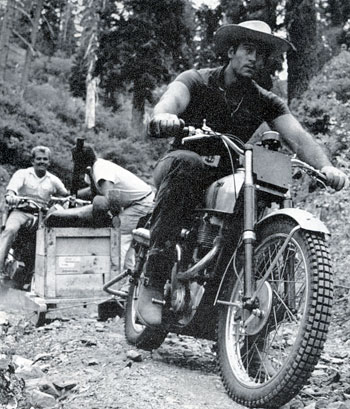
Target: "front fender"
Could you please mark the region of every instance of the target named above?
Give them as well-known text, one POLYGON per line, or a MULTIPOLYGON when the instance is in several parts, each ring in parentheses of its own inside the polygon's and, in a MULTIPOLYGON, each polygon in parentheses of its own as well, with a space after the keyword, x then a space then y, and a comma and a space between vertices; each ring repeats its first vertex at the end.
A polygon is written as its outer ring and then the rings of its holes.
POLYGON ((323 222, 319 219, 314 216, 310 213, 304 210, 296 208, 288 208, 284 209, 279 209, 269 214, 264 217, 258 222, 258 226, 264 223, 272 218, 274 218, 282 216, 286 216, 294 220, 302 229, 310 231, 320 232, 326 234, 330 234, 329 230, 323 222))

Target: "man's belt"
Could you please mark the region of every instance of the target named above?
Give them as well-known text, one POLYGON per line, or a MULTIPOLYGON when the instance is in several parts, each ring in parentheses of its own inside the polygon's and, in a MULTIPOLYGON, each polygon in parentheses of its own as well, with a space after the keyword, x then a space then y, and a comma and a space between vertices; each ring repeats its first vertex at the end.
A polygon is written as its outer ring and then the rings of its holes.
POLYGON ((153 193, 152 189, 151 191, 147 193, 147 194, 142 197, 131 202, 131 203, 124 207, 124 209, 128 208, 140 202, 151 195, 153 193))
POLYGON ((135 200, 134 202, 138 202, 143 200, 149 196, 154 192, 152 190, 145 195, 139 199, 135 200))

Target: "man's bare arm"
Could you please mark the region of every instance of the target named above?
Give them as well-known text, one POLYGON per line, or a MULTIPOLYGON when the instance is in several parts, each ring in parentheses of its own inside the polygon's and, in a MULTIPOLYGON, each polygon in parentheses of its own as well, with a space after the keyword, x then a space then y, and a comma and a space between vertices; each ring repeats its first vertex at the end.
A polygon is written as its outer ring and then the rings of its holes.
POLYGON ((185 85, 179 81, 175 81, 170 84, 158 103, 156 105, 153 112, 153 116, 149 125, 149 132, 150 136, 160 137, 165 136, 176 136, 183 125, 181 120, 177 116, 185 110, 190 101, 190 93, 186 85, 185 85))
POLYGON ((116 187, 114 183, 110 181, 102 179, 98 182, 98 183, 100 190, 103 196, 107 197, 108 195, 108 191, 110 190, 114 190, 116 187))
POLYGON ((166 91, 162 96, 160 100, 156 105, 153 113, 154 115, 167 113, 177 115, 181 113, 185 110, 188 105, 190 101, 190 93, 186 85, 179 81, 175 81, 169 85, 166 91))
POLYGON ((320 145, 316 142, 310 134, 306 132, 294 116, 290 114, 286 114, 281 116, 274 120, 272 124, 275 130, 281 134, 283 141, 291 151, 295 153, 298 157, 301 160, 320 170, 326 175, 328 184, 338 191, 348 184, 348 179, 344 172, 338 169, 333 166, 320 145))
POLYGON ((305 131, 301 125, 294 116, 290 114, 286 114, 281 116, 274 120, 273 125, 274 129, 280 133, 283 141, 291 151, 295 153, 299 159, 309 164, 318 169, 320 169, 325 166, 331 166, 331 164, 325 153, 321 147, 313 138, 309 133, 305 131))

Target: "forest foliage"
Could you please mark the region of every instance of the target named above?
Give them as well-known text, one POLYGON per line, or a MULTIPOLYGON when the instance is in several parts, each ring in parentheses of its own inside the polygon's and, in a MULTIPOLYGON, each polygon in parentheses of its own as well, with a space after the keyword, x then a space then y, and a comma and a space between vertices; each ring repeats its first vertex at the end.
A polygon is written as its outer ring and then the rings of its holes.
MULTIPOLYGON (((217 64, 212 42, 214 32, 222 22, 238 22, 248 18, 261 18, 268 22, 274 30, 287 30, 280 1, 257 1, 221 0, 214 10, 204 5, 196 10, 189 1, 181 0, 160 2, 153 0, 125 0, 121 2, 84 0, 79 10, 77 0, 52 0, 43 2, 35 46, 30 42, 37 2, 31 1, 30 13, 26 12, 27 0, 16 0, 18 7, 13 13, 17 15, 6 37, 4 31, 8 2, 0 3, 1 26, 0 52, 7 38, 6 62, 0 60, 1 87, 0 92, 0 179, 4 186, 14 169, 30 164, 28 153, 31 147, 39 143, 51 146, 54 152, 52 169, 69 185, 72 166, 70 151, 77 137, 82 137, 94 145, 99 155, 115 161, 150 181, 153 165, 167 147, 167 141, 148 141, 132 119, 136 111, 148 113, 159 97, 165 84, 179 72, 191 66, 208 66, 217 64), (85 127, 86 102, 85 90, 88 61, 94 61, 94 73, 98 78, 96 113, 96 122, 93 130, 85 127), (31 46, 32 51, 26 88, 20 86, 27 53, 31 46), (92 19, 97 26, 98 42, 91 48, 91 30, 83 29, 92 19), (88 8, 93 3, 94 9, 88 8)), ((316 32, 324 32, 317 52, 324 68, 310 78, 305 92, 292 101, 291 108, 301 121, 327 148, 333 161, 347 160, 346 155, 350 85, 349 51, 340 52, 343 43, 350 46, 348 19, 350 15, 346 0, 314 2, 318 15, 316 32)), ((275 76, 274 89, 283 89, 282 96, 286 97, 284 84, 275 76)))

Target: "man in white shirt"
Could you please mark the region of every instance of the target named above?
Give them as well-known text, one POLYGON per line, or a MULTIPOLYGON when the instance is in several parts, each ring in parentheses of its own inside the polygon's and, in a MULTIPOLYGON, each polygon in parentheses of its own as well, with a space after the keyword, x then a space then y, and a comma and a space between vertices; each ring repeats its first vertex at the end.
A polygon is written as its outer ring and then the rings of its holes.
POLYGON ((152 188, 145 182, 131 172, 116 164, 110 161, 97 157, 93 149, 89 146, 84 146, 79 154, 73 150, 73 159, 80 161, 80 165, 86 168, 91 167, 91 172, 86 173, 85 177, 85 181, 92 186, 89 193, 95 188, 98 195, 104 195, 108 200, 112 213, 118 213, 120 221, 121 239, 121 261, 122 271, 133 268, 134 264, 134 259, 130 247, 132 240, 132 230, 136 228, 140 218, 151 213, 153 209, 154 195, 152 188), (91 176, 94 180, 89 180, 91 176))
MULTIPOLYGON (((51 152, 49 148, 44 146, 36 146, 31 150, 32 160, 32 167, 16 171, 9 182, 5 196, 6 202, 10 207, 14 207, 19 203, 19 196, 32 197, 35 201, 44 206, 49 200, 52 195, 68 196, 68 192, 61 180, 59 178, 47 171, 50 164, 51 152)), ((3 273, 5 259, 21 227, 25 226, 28 221, 33 217, 27 208, 20 209, 16 208, 11 211, 8 217, 5 227, 1 234, 0 241, 0 273, 3 273)))

